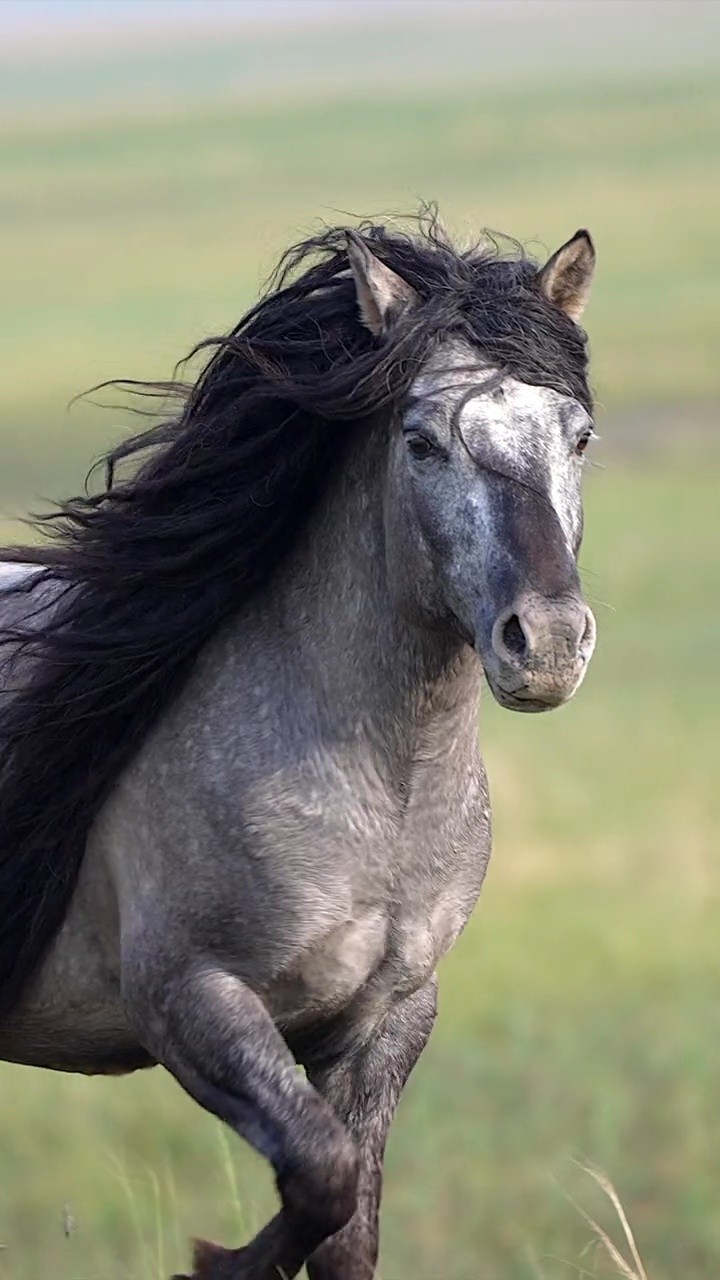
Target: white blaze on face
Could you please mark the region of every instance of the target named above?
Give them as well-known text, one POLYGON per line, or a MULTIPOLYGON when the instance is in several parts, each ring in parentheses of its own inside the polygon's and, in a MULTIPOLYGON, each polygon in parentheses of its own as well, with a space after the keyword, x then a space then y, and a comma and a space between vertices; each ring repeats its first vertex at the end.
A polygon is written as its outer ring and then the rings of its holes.
POLYGON ((589 421, 587 413, 578 402, 551 389, 527 384, 508 376, 492 396, 470 400, 461 413, 460 428, 469 445, 476 436, 479 451, 490 453, 498 469, 533 484, 536 489, 546 491, 569 545, 573 546, 579 527, 579 483, 581 464, 575 449, 575 438, 589 421))
POLYGON ((460 430, 470 451, 482 462, 547 494, 570 547, 574 546, 579 531, 581 463, 576 450, 576 443, 583 431, 591 427, 590 417, 579 402, 550 388, 525 383, 509 376, 496 383, 497 372, 492 369, 478 370, 477 354, 459 345, 453 350, 440 352, 432 366, 415 383, 413 394, 445 407, 450 414, 469 387, 478 385, 487 377, 489 388, 468 401, 461 411, 460 430))

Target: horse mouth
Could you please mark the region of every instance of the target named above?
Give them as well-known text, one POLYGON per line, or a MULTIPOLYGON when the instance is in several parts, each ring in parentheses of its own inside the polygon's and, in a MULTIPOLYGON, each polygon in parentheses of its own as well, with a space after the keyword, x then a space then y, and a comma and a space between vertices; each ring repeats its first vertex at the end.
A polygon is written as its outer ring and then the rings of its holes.
POLYGON ((499 705, 506 709, 526 714, 538 714, 558 708, 570 700, 582 681, 584 670, 580 672, 579 677, 573 682, 566 684, 555 684, 545 689, 541 695, 529 685, 521 685, 512 689, 505 687, 489 674, 486 669, 485 673, 488 685, 495 699, 499 705))
POLYGON ((556 701, 546 701, 532 696, 528 694, 512 693, 502 688, 488 679, 488 684, 495 699, 503 708, 523 713, 540 713, 548 711, 561 704, 556 701))

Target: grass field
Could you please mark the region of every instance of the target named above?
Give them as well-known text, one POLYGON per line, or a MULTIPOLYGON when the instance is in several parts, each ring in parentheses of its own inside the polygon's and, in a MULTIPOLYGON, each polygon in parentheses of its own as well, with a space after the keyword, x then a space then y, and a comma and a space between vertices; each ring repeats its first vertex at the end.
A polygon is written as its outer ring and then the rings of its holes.
MULTIPOLYGON (((608 82, 591 76, 551 84, 401 93, 370 101, 351 91, 331 102, 289 99, 156 112, 0 120, 0 163, 7 179, 0 202, 3 382, 0 404, 0 503, 7 518, 39 497, 73 487, 120 419, 87 406, 63 413, 72 394, 107 375, 164 375, 196 338, 234 322, 286 243, 338 208, 364 213, 412 208, 418 196, 439 197, 449 224, 463 232, 488 224, 551 247, 584 223, 595 233, 600 257, 597 291, 588 316, 607 470, 589 469, 584 575, 601 633, 597 656, 577 703, 548 717, 516 717, 485 701, 482 724, 496 813, 495 855, 480 908, 442 973, 441 1015, 436 1035, 407 1092, 390 1144, 382 1264, 383 1280, 565 1280, 610 1274, 569 1196, 609 1222, 591 1182, 572 1161, 590 1159, 613 1177, 634 1225, 651 1280, 706 1280, 720 1274, 720 906, 717 655, 720 638, 720 539, 717 526, 718 446, 712 402, 717 392, 720 85, 707 71, 608 82), (689 449, 688 423, 707 424, 689 449)), ((237 1242, 263 1219, 273 1201, 268 1172, 156 1071, 117 1081, 65 1078, 4 1066, 0 1079, 0 1278, 19 1280, 160 1280, 183 1262, 189 1232, 237 1242)))

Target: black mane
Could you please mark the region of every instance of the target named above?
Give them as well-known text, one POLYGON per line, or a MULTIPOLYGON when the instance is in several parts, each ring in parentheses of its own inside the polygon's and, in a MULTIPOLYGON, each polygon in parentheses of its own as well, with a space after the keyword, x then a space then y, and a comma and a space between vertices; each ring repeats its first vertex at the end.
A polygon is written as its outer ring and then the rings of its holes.
POLYGON ((158 384, 145 390, 177 396, 177 414, 115 448, 107 457, 103 492, 73 498, 39 522, 47 538, 39 547, 7 549, 0 558, 40 565, 40 572, 10 588, 8 594, 25 595, 29 621, 0 629, 0 644, 9 655, 26 654, 30 664, 20 690, 2 695, 0 725, 0 1008, 12 1006, 64 920, 91 824, 114 782, 170 699, 177 695, 201 647, 226 618, 246 603, 298 538, 351 431, 393 408, 437 343, 452 333, 466 337, 487 358, 522 380, 563 390, 589 405, 584 335, 540 293, 536 266, 516 245, 503 257, 494 241, 461 253, 444 239, 430 216, 413 236, 375 224, 362 229, 375 254, 413 286, 422 304, 399 321, 386 341, 378 345, 359 321, 343 228, 330 229, 287 252, 267 293, 228 336, 200 344, 211 356, 195 385, 158 384), (42 602, 51 595, 56 603, 51 611, 42 602))

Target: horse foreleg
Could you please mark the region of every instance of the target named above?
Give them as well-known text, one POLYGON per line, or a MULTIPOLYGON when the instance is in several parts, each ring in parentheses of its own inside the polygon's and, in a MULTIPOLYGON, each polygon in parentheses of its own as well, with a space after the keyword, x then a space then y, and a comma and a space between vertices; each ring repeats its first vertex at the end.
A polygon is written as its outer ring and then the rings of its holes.
POLYGON ((273 1280, 294 1277, 321 1241, 341 1228, 351 1218, 357 1203, 358 1158, 355 1145, 332 1109, 303 1077, 259 998, 236 977, 204 963, 169 975, 154 964, 152 980, 126 981, 126 1001, 145 1045, 199 1104, 223 1120, 270 1160, 275 1170, 283 1211, 248 1245, 234 1252, 201 1243, 196 1247, 194 1280, 273 1280))
POLYGON ((353 1218, 314 1252, 307 1265, 309 1280, 373 1280, 378 1254, 378 1221, 383 1172, 383 1160, 388 1131, 402 1090, 430 1035, 436 1013, 436 981, 431 983, 396 1006, 385 1018, 380 1028, 367 1045, 325 1066, 308 1062, 308 1074, 317 1089, 330 1103, 357 1143, 361 1157, 358 1205, 353 1218))

